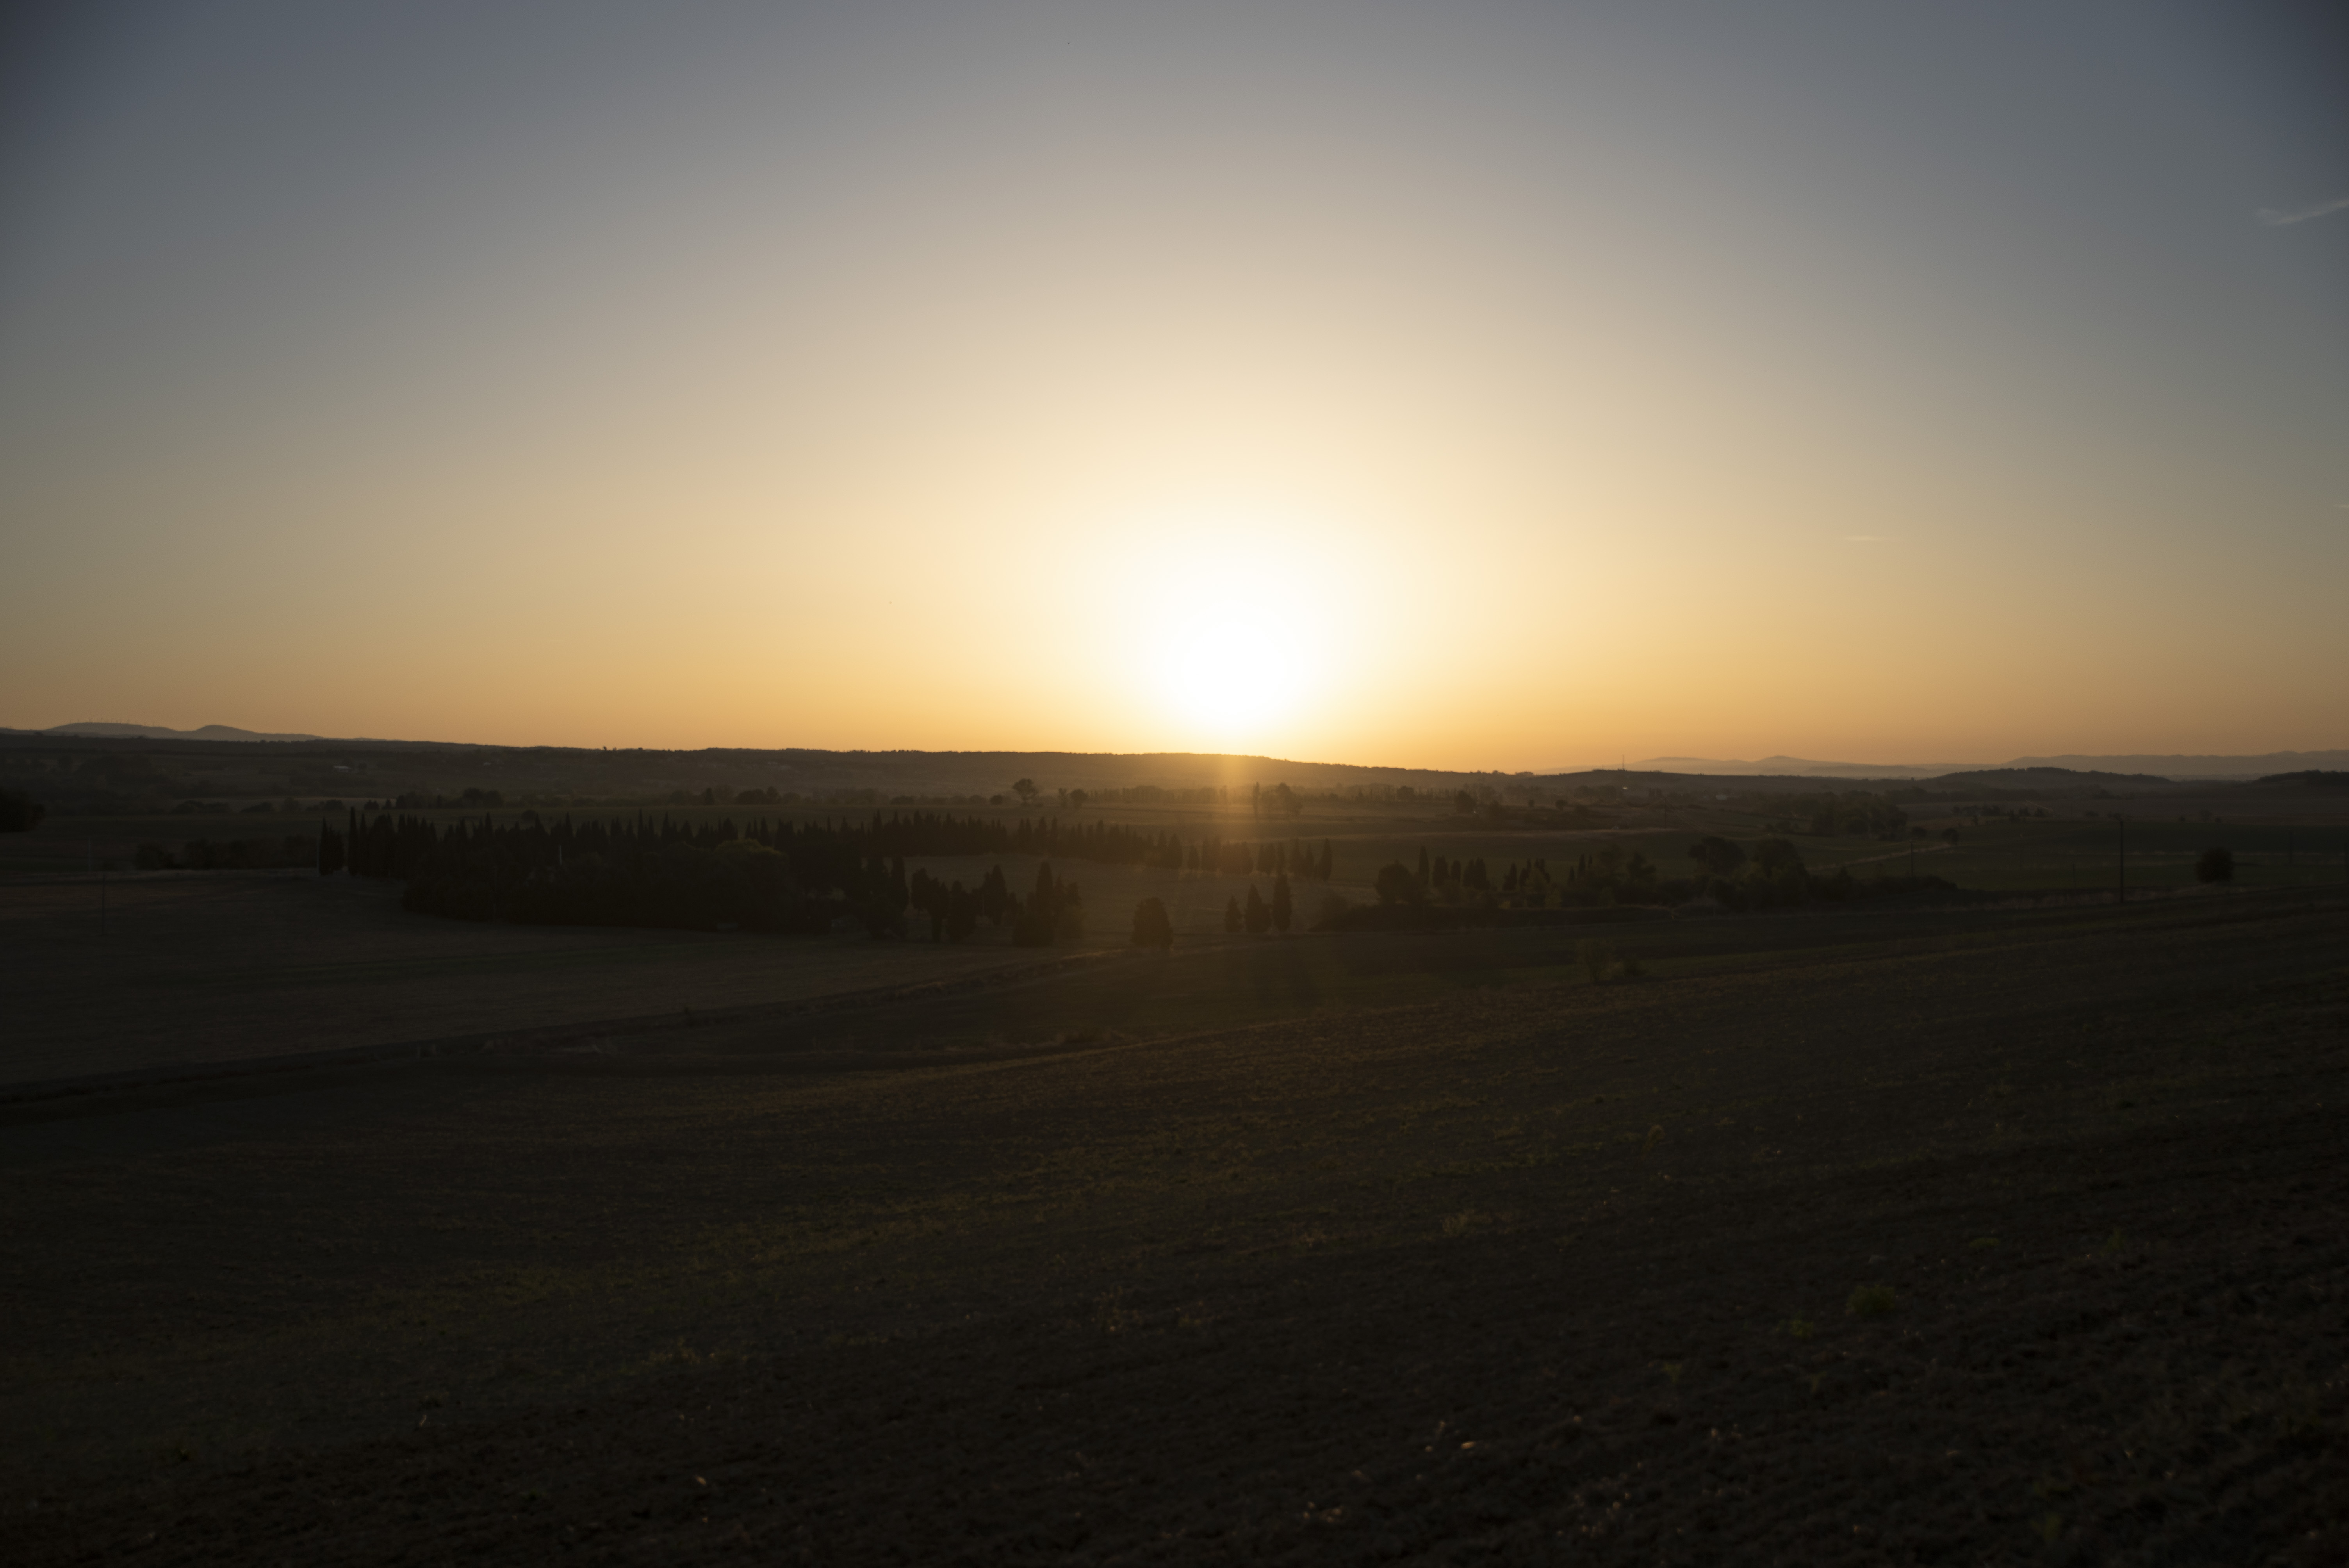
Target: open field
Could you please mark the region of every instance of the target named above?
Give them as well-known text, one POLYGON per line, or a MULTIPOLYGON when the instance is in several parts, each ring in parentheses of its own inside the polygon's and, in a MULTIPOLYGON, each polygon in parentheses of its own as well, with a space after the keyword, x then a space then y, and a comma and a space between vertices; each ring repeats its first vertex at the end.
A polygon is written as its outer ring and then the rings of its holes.
POLYGON ((1571 930, 1325 937, 1111 954, 1017 985, 887 1000, 812 1029, 759 1016, 643 1035, 619 1055, 521 1049, 18 1101, 0 1113, 8 1444, 0 1486, 16 1560, 409 1562, 483 1555, 620 1561, 2339 1561, 2349 1538, 2349 1237, 2337 1152, 2349 1077, 2349 901, 2319 889, 2052 908, 1922 910, 1630 923, 1603 934, 1651 960, 1648 980, 1594 985, 1574 965, 1571 930))
MULTIPOLYGON (((136 842, 290 830, 296 820, 267 817, 94 820, 0 839, 16 873, 0 883, 0 989, 16 1026, 0 1044, 0 1084, 335 1051, 367 1050, 746 1008, 812 1007, 826 998, 949 984, 1053 962, 1056 954, 1010 948, 1008 929, 985 927, 965 946, 704 933, 473 924, 415 916, 397 908, 398 884, 301 872, 86 872, 93 857, 126 863, 136 842)), ((1334 847, 1335 879, 1295 883, 1297 929, 1311 925, 1330 894, 1367 903, 1377 867, 1428 853, 1503 866, 1545 858, 1557 869, 1614 844, 1643 853, 1668 874, 1684 874, 1688 846, 1707 831, 1753 840, 1755 822, 1734 813, 1676 812, 1667 824, 1582 831, 1525 831, 1455 817, 1335 809, 1277 825, 1239 814, 1172 810, 1119 811, 1118 820, 1235 840, 1276 834, 1334 847)), ((1816 872, 1938 875, 1972 892, 2064 898, 2108 896, 2120 880, 2121 830, 2109 821, 1951 818, 1956 843, 1803 836, 1795 841, 1816 872)), ((2127 825, 2127 885, 2137 895, 2195 892, 2193 860, 2211 841, 2234 847, 2240 888, 2349 887, 2349 830, 2326 822, 2240 824, 2142 821, 2127 825)), ((1271 881, 1062 861, 1056 870, 1085 889, 1089 932, 1074 951, 1101 954, 1122 947, 1138 899, 1161 897, 1185 943, 1219 943, 1226 903, 1271 881)), ((972 885, 999 863, 1017 890, 1031 885, 1040 861, 1033 856, 917 857, 908 863, 972 885)), ((748 817, 723 807, 675 812, 691 821, 748 817)))

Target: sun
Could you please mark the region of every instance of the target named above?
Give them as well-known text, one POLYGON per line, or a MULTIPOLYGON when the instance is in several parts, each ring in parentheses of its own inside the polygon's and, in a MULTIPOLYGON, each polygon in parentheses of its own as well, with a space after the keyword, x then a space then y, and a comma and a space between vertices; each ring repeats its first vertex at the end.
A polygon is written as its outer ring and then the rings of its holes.
POLYGON ((1361 603, 1359 531, 1340 525, 1333 511, 1301 504, 1196 500, 1127 511, 1102 531, 1119 542, 1085 562, 1108 641, 1120 648, 1121 690, 1148 704, 1131 716, 1171 748, 1240 752, 1294 748, 1327 718, 1350 658, 1346 607, 1361 603))
POLYGON ((1254 609, 1219 608, 1186 620, 1177 617, 1156 657, 1159 686, 1176 714, 1201 733, 1225 743, 1261 737, 1294 717, 1313 681, 1313 662, 1301 628, 1272 605, 1254 609))

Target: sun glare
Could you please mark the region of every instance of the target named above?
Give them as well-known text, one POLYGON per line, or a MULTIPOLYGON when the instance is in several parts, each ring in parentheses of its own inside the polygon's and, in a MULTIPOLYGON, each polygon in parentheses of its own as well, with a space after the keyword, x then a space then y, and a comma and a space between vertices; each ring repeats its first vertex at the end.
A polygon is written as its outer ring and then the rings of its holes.
POLYGON ((1162 651, 1159 676, 1163 690, 1185 720, 1221 741, 1236 741, 1256 736, 1292 716, 1309 681, 1309 653, 1297 626, 1227 612, 1197 619, 1180 630, 1162 651))
POLYGON ((1243 750, 1280 743, 1306 716, 1325 684, 1332 631, 1313 595, 1297 593, 1298 583, 1330 582, 1330 554, 1314 528, 1291 515, 1220 507, 1154 519, 1135 538, 1185 542, 1172 561, 1161 556, 1131 579, 1152 584, 1143 602, 1133 605, 1132 631, 1140 632, 1137 675, 1156 689, 1167 721, 1186 747, 1243 750))

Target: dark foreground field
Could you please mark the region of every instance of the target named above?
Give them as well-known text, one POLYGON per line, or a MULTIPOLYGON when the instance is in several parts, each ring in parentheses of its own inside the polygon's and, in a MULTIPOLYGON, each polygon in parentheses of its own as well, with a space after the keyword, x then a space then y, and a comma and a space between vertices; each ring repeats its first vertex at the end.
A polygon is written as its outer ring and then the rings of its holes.
POLYGON ((893 1006, 856 1032, 781 1038, 742 1024, 611 1056, 556 1052, 293 1072, 137 1093, 26 1100, 0 1112, 5 1554, 22 1563, 1578 1561, 2313 1563, 2349 1559, 2348 910, 2335 895, 2280 892, 2079 910, 1715 921, 1654 936, 1651 979, 1593 986, 1565 962, 1574 934, 1396 936, 1296 939, 1279 965, 1214 950, 1124 960, 986 1001, 893 1006))

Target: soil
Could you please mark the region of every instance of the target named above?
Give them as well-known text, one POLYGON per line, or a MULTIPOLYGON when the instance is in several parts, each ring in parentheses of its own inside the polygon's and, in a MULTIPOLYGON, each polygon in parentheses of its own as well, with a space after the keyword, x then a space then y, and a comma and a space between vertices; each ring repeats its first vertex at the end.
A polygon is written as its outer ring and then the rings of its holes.
MULTIPOLYGON (((433 1563, 453 1560, 897 1562, 2333 1563, 2349 1560, 2348 909, 2333 895, 2281 893, 1867 928, 1723 918, 1703 958, 1602 985, 1551 969, 1505 985, 1486 968, 1432 1000, 1340 1005, 1126 1040, 1072 1026, 1051 1050, 932 1052, 932 1066, 823 1066, 747 1038, 610 1075, 527 1057, 341 1070, 260 1088, 95 1099, 0 1123, 5 1512, 11 1561, 433 1563)), ((1333 938, 1355 974, 1437 950, 1427 938, 1333 938)), ((1155 976, 1244 985, 1181 954, 1155 976)), ((886 1033, 910 1048, 926 1026, 901 1007, 886 1033)))

